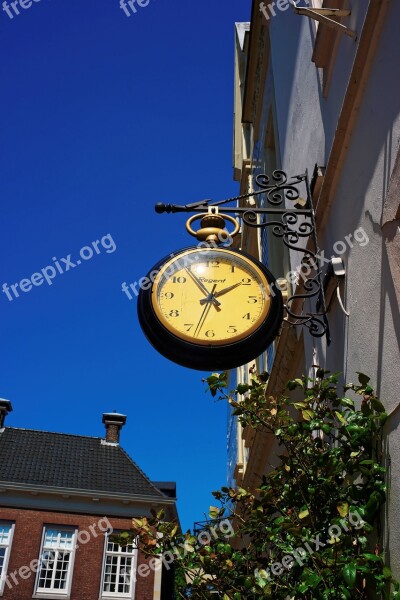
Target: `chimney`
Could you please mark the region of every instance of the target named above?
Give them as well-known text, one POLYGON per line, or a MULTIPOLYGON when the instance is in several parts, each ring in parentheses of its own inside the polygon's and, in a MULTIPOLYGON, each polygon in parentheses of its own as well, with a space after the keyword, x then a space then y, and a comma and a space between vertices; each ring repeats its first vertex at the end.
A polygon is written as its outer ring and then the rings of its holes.
POLYGON ((118 413, 114 412, 112 413, 104 413, 103 416, 102 421, 105 425, 106 429, 106 442, 110 443, 119 444, 120 432, 121 428, 125 425, 127 418, 125 415, 118 413))
POLYGON ((10 401, 5 399, 0 398, 0 429, 4 427, 4 425, 5 419, 9 412, 12 412, 13 409, 10 401))

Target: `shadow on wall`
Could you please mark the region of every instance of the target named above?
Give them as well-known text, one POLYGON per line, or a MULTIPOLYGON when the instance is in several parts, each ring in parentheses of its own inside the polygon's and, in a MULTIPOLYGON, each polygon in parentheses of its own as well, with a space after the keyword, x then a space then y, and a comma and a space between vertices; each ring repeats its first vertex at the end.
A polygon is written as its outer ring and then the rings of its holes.
MULTIPOLYGON (((392 75, 400 71, 400 54, 393 50, 398 48, 398 23, 400 19, 400 3, 391 3, 380 41, 354 129, 349 149, 346 157, 331 216, 331 223, 342 230, 351 231, 362 225, 371 239, 372 247, 366 257, 354 257, 353 273, 358 271, 353 283, 353 288, 357 293, 356 286, 357 278, 369 277, 371 281, 361 280, 363 284, 361 289, 365 291, 364 297, 360 297, 365 309, 378 315, 378 335, 376 336, 370 331, 367 338, 361 338, 360 352, 364 352, 364 358, 378 356, 378 363, 376 373, 377 390, 381 390, 383 368, 388 374, 388 365, 384 365, 384 337, 388 339, 388 324, 386 320, 390 311, 394 324, 395 333, 389 332, 397 341, 397 348, 400 344, 400 318, 398 302, 389 262, 385 237, 382 231, 382 211, 386 200, 394 163, 393 148, 397 148, 397 142, 400 126, 398 122, 400 111, 398 99, 400 95, 400 82, 392 75), (369 297, 367 291, 373 283, 380 291, 379 301, 377 295, 369 297), (382 94, 387 89, 390 81, 390 93, 382 94), (376 305, 371 305, 371 300, 378 300, 376 305)), ((393 355, 393 362, 398 361, 397 357, 393 355)))

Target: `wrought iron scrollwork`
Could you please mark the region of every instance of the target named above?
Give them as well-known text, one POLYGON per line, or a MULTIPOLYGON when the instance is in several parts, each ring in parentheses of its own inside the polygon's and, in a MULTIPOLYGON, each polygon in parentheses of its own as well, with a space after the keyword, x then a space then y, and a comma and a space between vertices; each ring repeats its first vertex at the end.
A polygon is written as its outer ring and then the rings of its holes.
POLYGON ((283 170, 275 170, 272 175, 260 174, 255 177, 258 189, 243 195, 215 202, 207 200, 184 206, 157 204, 156 212, 209 212, 218 207, 233 202, 238 205, 233 208, 224 208, 224 212, 241 218, 244 225, 254 228, 269 228, 274 236, 281 239, 286 247, 302 254, 295 284, 295 293, 286 300, 286 324, 290 326, 304 325, 313 337, 327 337, 328 345, 330 341, 329 328, 322 279, 323 263, 318 245, 316 230, 315 215, 312 202, 308 173, 289 178, 283 170), (263 194, 264 200, 262 207, 242 207, 240 201, 263 194), (308 302, 320 306, 320 310, 307 310, 306 306, 308 302), (304 200, 300 191, 301 186, 304 190, 304 200), (269 215, 272 219, 265 219, 269 215))

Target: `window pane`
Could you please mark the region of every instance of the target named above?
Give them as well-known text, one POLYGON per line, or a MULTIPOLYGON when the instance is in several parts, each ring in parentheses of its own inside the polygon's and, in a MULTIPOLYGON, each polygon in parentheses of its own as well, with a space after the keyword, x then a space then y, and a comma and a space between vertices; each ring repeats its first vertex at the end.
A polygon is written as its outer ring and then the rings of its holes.
POLYGON ((1 524, 0 525, 0 545, 8 545, 10 539, 11 525, 1 524))
POLYGON ((1 576, 5 559, 5 555, 6 549, 4 548, 0 548, 0 576, 1 576))
POLYGON ((45 539, 45 546, 56 547, 57 543, 58 534, 57 530, 46 530, 45 539))
POLYGON ((59 546, 63 548, 72 548, 73 538, 73 532, 69 532, 63 531, 65 532, 61 532, 59 546))

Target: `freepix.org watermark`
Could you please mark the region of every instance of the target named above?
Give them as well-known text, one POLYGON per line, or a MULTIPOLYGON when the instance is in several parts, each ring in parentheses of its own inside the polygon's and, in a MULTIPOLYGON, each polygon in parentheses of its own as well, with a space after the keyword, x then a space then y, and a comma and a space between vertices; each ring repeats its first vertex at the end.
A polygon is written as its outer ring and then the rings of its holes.
POLYGON ((120 0, 120 7, 124 12, 127 17, 129 17, 138 13, 138 9, 145 8, 150 4, 150 0, 120 0))
MULTIPOLYGON (((42 569, 44 569, 55 560, 56 556, 53 551, 44 551, 38 559, 33 559, 28 565, 24 565, 10 573, 8 575, 4 572, 0 580, 0 584, 4 582, 6 586, 10 589, 19 585, 20 580, 26 580, 28 579, 42 569)), ((97 538, 101 534, 106 534, 111 535, 113 531, 113 528, 107 517, 103 517, 96 523, 94 523, 84 530, 80 530, 77 535, 77 542, 75 547, 75 551, 81 546, 90 542, 93 538, 97 538)))
POLYGON ((66 258, 62 258, 52 257, 53 263, 32 274, 29 278, 23 278, 18 282, 13 284, 3 283, 2 287, 2 291, 10 302, 24 294, 29 292, 35 287, 40 287, 45 281, 50 287, 53 283, 53 280, 59 275, 61 275, 81 265, 83 261, 89 261, 96 255, 101 254, 103 249, 108 254, 113 253, 116 249, 116 245, 110 233, 95 241, 89 245, 82 247, 79 252, 79 258, 72 260, 72 255, 68 254, 66 258))
MULTIPOLYGON (((369 238, 364 229, 360 227, 351 234, 346 235, 344 239, 335 242, 332 247, 333 255, 343 255, 357 244, 361 247, 365 247, 369 242, 369 238)), ((153 270, 149 275, 129 284, 126 282, 122 282, 122 291, 130 301, 139 295, 140 290, 149 290, 159 273, 159 270, 153 270)), ((285 280, 297 285, 302 278, 305 281, 315 267, 312 264, 308 267, 304 265, 296 270, 290 271, 287 273, 285 278, 275 282, 275 286, 281 291, 285 291, 286 285, 285 280), (280 288, 281 283, 285 286, 280 288)), ((181 260, 174 261, 173 270, 190 267, 197 258, 191 258, 191 255, 185 255, 181 260)), ((230 246, 233 240, 229 233, 223 230, 218 234, 219 242, 225 246, 230 246)), ((329 264, 332 259, 325 256, 325 251, 323 249, 315 258, 320 261, 322 265, 329 264)), ((200 242, 197 247, 200 248, 215 248, 220 246, 217 242, 200 242)), ((271 285, 269 292, 274 296, 274 290, 271 285)), ((174 258, 175 254, 171 253, 169 258, 174 258)), ((168 269, 164 272, 168 275, 168 269)))
MULTIPOLYGON (((146 290, 149 289, 154 282, 160 270, 153 270, 148 277, 141 277, 138 281, 128 284, 125 282, 122 283, 122 290, 127 296, 129 300, 133 300, 132 291, 137 298, 139 294, 140 289, 146 290)), ((233 244, 233 239, 229 232, 225 230, 218 231, 218 242, 210 241, 212 242, 200 242, 196 245, 199 249, 203 248, 207 248, 207 249, 220 247, 220 245, 227 247, 233 244)), ((175 263, 174 261, 173 272, 177 269, 190 267, 198 258, 193 258, 189 255, 185 255, 183 259, 178 259, 175 263)), ((173 259, 176 255, 172 253, 168 256, 173 259)), ((170 269, 166 269, 164 274, 168 275, 170 269)))
POLYGON ((16 0, 8 2, 7 0, 2 1, 2 9, 11 20, 18 16, 33 5, 41 1, 42 0, 16 0))
POLYGON ((298 7, 300 8, 302 4, 306 7, 310 5, 309 0, 278 0, 271 2, 268 5, 264 2, 260 2, 259 9, 261 13, 262 13, 266 20, 268 20, 272 17, 276 16, 276 10, 279 10, 280 12, 284 12, 290 8, 290 6, 298 7))
MULTIPOLYGON (((224 519, 212 526, 203 530, 197 534, 194 544, 187 541, 171 546, 170 550, 164 552, 158 557, 154 557, 149 559, 148 563, 142 563, 133 575, 135 583, 139 577, 145 578, 149 576, 152 571, 156 572, 160 570, 164 567, 166 570, 170 570, 174 563, 183 559, 191 552, 199 550, 205 546, 210 545, 212 540, 224 539, 228 539, 234 536, 234 529, 229 519, 224 519)), ((120 575, 121 578, 128 582, 131 576, 131 572, 122 568, 120 575)))
POLYGON ((259 577, 263 580, 271 581, 275 577, 280 577, 285 571, 290 571, 296 562, 301 567, 303 567, 307 557, 317 553, 326 546, 334 544, 338 542, 343 532, 347 532, 352 528, 357 530, 363 527, 364 522, 358 511, 350 512, 347 518, 341 518, 338 524, 334 524, 329 527, 325 541, 321 541, 321 534, 317 534, 315 538, 311 538, 307 540, 303 540, 303 546, 297 548, 290 554, 283 556, 281 561, 273 563, 270 568, 261 570, 256 569, 255 574, 256 578, 259 577))

